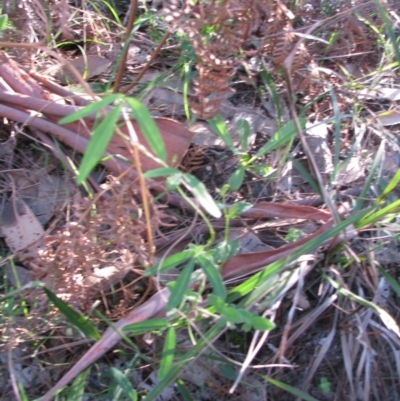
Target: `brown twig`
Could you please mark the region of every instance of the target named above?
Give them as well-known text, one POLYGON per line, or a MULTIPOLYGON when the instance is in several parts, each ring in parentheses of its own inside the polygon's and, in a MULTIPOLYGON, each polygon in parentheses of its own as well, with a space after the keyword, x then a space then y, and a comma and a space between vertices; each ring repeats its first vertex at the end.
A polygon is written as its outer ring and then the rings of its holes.
POLYGON ((121 89, 122 94, 123 93, 127 93, 129 91, 138 83, 145 73, 149 68, 160 51, 162 47, 168 39, 170 35, 170 32, 166 32, 166 33, 158 45, 153 52, 150 58, 146 64, 132 83, 121 89))
POLYGON ((125 69, 127 57, 129 46, 128 42, 130 38, 132 31, 135 18, 136 14, 137 4, 137 0, 131 0, 129 11, 129 16, 126 31, 125 39, 125 43, 116 75, 113 90, 114 93, 119 93, 120 86, 122 79, 123 73, 125 69))

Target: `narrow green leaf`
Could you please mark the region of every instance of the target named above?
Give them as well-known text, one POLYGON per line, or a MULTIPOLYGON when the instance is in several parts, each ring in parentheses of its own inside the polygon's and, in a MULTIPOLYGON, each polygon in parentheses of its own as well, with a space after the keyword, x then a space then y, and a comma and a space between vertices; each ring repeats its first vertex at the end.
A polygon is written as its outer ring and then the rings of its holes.
MULTIPOLYGON (((273 150, 283 146, 296 135, 296 129, 292 120, 291 119, 288 123, 284 124, 272 138, 264 145, 260 148, 256 154, 251 160, 255 160, 273 150)), ((305 127, 306 120, 304 119, 299 119, 302 127, 305 127)))
POLYGON ((102 108, 114 102, 122 96, 118 94, 106 95, 102 100, 92 103, 77 111, 63 118, 58 121, 59 124, 65 124, 73 122, 83 118, 90 114, 94 113, 98 111, 102 108))
POLYGON ((221 116, 217 115, 208 121, 209 125, 216 135, 218 135, 231 150, 235 148, 234 147, 232 139, 225 122, 222 118, 221 116))
POLYGON ((166 180, 166 185, 167 189, 172 190, 176 189, 180 184, 182 180, 183 173, 181 171, 169 176, 166 180))
POLYGON ((233 191, 237 191, 241 186, 243 183, 245 172, 245 168, 241 165, 239 165, 237 169, 232 173, 228 180, 228 183, 230 187, 233 191))
POLYGON ((400 52, 398 40, 397 36, 394 29, 393 28, 394 24, 392 22, 389 18, 386 10, 383 6, 381 0, 374 0, 375 4, 378 9, 383 22, 384 22, 385 28, 388 36, 393 47, 394 54, 397 61, 400 65, 400 52))
POLYGON ((153 331, 160 330, 167 328, 169 324, 166 320, 159 318, 155 318, 153 319, 149 319, 145 321, 131 324, 123 327, 123 331, 128 331, 133 334, 145 333, 153 331))
POLYGON ((378 267, 378 268, 380 272, 385 278, 388 282, 392 288, 396 293, 399 298, 400 296, 400 285, 397 280, 390 275, 386 270, 379 266, 378 267))
POLYGON ((130 382, 124 374, 124 373, 119 370, 119 369, 113 367, 111 368, 110 369, 110 373, 115 381, 121 389, 124 394, 129 400, 133 401, 137 401, 138 399, 136 390, 134 389, 133 388, 130 382))
POLYGON ((156 178, 165 176, 169 176, 174 174, 181 173, 180 170, 173 168, 167 167, 165 168, 160 168, 148 171, 144 173, 144 177, 147 178, 156 178))
POLYGON ((195 260, 191 259, 178 276, 174 287, 174 291, 172 291, 167 303, 167 311, 169 311, 176 307, 180 305, 183 299, 185 293, 189 284, 191 275, 194 269, 194 261, 195 260))
POLYGON ((92 134, 80 165, 77 181, 78 185, 83 183, 102 157, 114 133, 122 108, 122 104, 120 104, 112 110, 97 126, 94 130, 92 134))
POLYGON ((191 394, 185 385, 182 379, 178 379, 176 382, 177 388, 184 401, 195 401, 191 394))
POLYGON ((317 399, 302 391, 285 383, 269 377, 266 377, 267 381, 279 388, 280 388, 288 392, 293 395, 306 401, 318 401, 317 399))
POLYGON ((199 255, 196 259, 205 273, 213 289, 215 295, 219 296, 223 301, 226 297, 226 289, 224 285, 219 271, 214 264, 210 259, 203 255, 199 255))
POLYGON ((384 217, 391 213, 398 213, 400 210, 400 200, 396 200, 396 201, 391 203, 383 208, 381 205, 375 205, 375 210, 368 215, 361 219, 357 222, 356 227, 358 229, 365 227, 380 220, 384 217))
POLYGON ((221 210, 220 210, 215 202, 208 192, 206 188, 202 182, 201 182, 195 177, 189 174, 183 174, 183 178, 182 182, 189 191, 191 191, 194 196, 203 208, 213 217, 218 218, 222 216, 221 210))
POLYGON ((176 345, 176 333, 174 328, 170 327, 167 331, 163 348, 162 354, 158 376, 159 381, 163 380, 167 375, 171 367, 173 362, 176 345))
POLYGON ((155 122, 148 110, 143 106, 141 102, 134 98, 125 98, 130 107, 134 116, 138 123, 141 129, 142 133, 155 155, 161 160, 166 161, 166 151, 163 139, 155 122))
POLYGON ((60 311, 67 319, 67 320, 83 333, 85 336, 97 340, 101 337, 97 330, 87 318, 73 309, 65 302, 59 298, 51 291, 47 288, 43 286, 43 289, 49 299, 60 311))
POLYGON ((162 266, 159 264, 154 265, 150 268, 144 271, 143 275, 147 277, 154 275, 158 273, 165 272, 185 262, 194 256, 194 250, 191 248, 186 250, 179 252, 165 258, 162 262, 162 266))

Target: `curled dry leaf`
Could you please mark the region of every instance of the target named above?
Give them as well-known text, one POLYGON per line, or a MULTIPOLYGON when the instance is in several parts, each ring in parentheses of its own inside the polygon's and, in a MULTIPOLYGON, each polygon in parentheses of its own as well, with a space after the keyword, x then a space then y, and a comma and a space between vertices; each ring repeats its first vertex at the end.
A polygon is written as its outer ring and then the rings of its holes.
MULTIPOLYGON (((101 56, 91 55, 92 56, 79 57, 68 62, 83 76, 84 79, 89 79, 102 74, 107 71, 108 67, 111 65, 111 61, 101 56)), ((63 65, 59 65, 54 72, 57 79, 63 84, 77 84, 78 82, 77 78, 73 75, 67 67, 63 65)))
POLYGON ((31 210, 24 201, 14 196, 4 205, 0 218, 2 233, 8 246, 12 252, 20 252, 19 259, 24 260, 36 257, 41 244, 39 240, 41 239, 44 233, 42 225, 31 210))
MULTIPOLYGON (((46 224, 60 208, 69 197, 69 194, 72 193, 72 185, 65 176, 56 176, 50 175, 43 169, 37 170, 20 169, 8 171, 5 175, 12 178, 15 186, 15 190, 19 198, 25 202, 36 216, 42 225, 46 224)), ((0 176, 4 174, 0 172, 0 176)))

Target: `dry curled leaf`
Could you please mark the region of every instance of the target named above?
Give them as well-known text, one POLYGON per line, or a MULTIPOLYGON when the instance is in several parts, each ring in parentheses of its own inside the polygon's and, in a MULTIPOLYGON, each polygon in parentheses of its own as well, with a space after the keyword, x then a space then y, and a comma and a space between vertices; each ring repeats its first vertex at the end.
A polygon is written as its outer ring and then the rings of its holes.
POLYGON ((12 252, 21 252, 19 256, 20 260, 24 260, 36 257, 40 245, 39 241, 44 233, 42 225, 31 210, 23 200, 19 199, 15 196, 12 196, 10 200, 4 206, 0 220, 2 232, 6 242, 12 252))

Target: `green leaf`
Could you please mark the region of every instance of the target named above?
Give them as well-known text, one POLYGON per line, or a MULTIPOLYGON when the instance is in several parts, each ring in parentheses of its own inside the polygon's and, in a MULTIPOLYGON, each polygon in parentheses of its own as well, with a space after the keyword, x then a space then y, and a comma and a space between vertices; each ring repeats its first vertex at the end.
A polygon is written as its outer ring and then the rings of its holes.
POLYGON ((122 108, 122 104, 119 104, 97 125, 92 134, 80 165, 77 181, 78 185, 83 183, 102 157, 114 133, 122 108))
POLYGON ((189 283, 191 275, 194 269, 194 261, 192 258, 185 267, 180 273, 176 281, 173 292, 172 290, 167 303, 167 311, 169 311, 176 307, 180 305, 182 301, 189 283))
POLYGON ((236 379, 237 375, 237 371, 231 365, 222 364, 220 367, 221 372, 228 380, 233 381, 236 379))
POLYGON ((43 286, 43 290, 46 294, 49 299, 60 311, 67 319, 67 320, 83 333, 85 336, 97 340, 101 337, 97 330, 87 318, 73 309, 65 302, 59 298, 51 291, 47 288, 43 286))
POLYGON ((240 244, 239 240, 233 240, 226 242, 227 241, 222 241, 217 244, 213 250, 212 248, 212 255, 214 259, 215 263, 220 264, 218 263, 223 263, 234 256, 238 253, 240 248, 240 244))
POLYGON ((73 122, 83 118, 90 114, 94 113, 98 111, 102 108, 114 102, 122 96, 118 94, 109 95, 105 96, 102 100, 92 103, 77 111, 73 113, 68 116, 64 117, 57 122, 60 124, 65 124, 73 122))
POLYGON ((233 191, 237 191, 241 186, 243 183, 245 171, 245 169, 241 164, 232 174, 228 179, 228 183, 230 187, 233 191))
POLYGON ((241 314, 237 311, 237 309, 231 306, 227 306, 224 310, 223 309, 222 316, 226 318, 228 322, 234 323, 238 324, 243 322, 241 314))
POLYGON ((119 369, 112 367, 111 369, 110 367, 110 372, 113 378, 118 385, 121 389, 124 394, 129 400, 133 401, 137 401, 137 399, 138 399, 136 390, 134 389, 133 388, 130 382, 124 374, 124 373, 119 370, 119 369))
POLYGON ((168 257, 162 261, 162 266, 159 264, 154 265, 150 268, 144 271, 143 275, 147 277, 154 275, 158 273, 165 272, 185 262, 194 256, 195 252, 196 251, 192 248, 176 253, 168 257))
POLYGON ((213 289, 215 295, 219 296, 223 301, 226 297, 226 289, 224 285, 219 271, 214 264, 209 258, 204 255, 199 255, 196 259, 205 273, 213 289))
POLYGON ((166 181, 166 185, 167 189, 172 190, 176 189, 180 184, 181 182, 183 173, 179 171, 179 172, 168 177, 166 181))
POLYGON ((141 129, 142 133, 155 155, 161 160, 166 161, 166 151, 163 139, 160 133, 157 125, 148 110, 137 99, 133 98, 125 98, 130 107, 134 116, 138 123, 141 129))
POLYGON ((216 312, 220 314, 222 313, 226 306, 225 302, 219 297, 213 294, 209 294, 208 296, 208 300, 210 304, 210 305, 214 307, 216 312))
MULTIPOLYGON (((144 177, 147 178, 155 178, 167 176, 170 176, 174 174, 181 174, 180 170, 173 168, 167 167, 165 168, 160 168, 148 171, 144 173, 144 177)), ((179 180, 178 183, 179 185, 179 180)))
POLYGON ((233 219, 237 217, 244 212, 248 210, 254 206, 250 203, 244 202, 237 202, 230 206, 229 210, 228 208, 227 216, 231 219, 233 219))
POLYGON ((252 319, 252 324, 255 330, 264 331, 269 331, 274 329, 275 327, 275 325, 269 319, 258 316, 257 316, 252 319))
POLYGON ((208 121, 209 125, 216 135, 218 135, 231 150, 236 150, 233 143, 231 136, 225 123, 221 116, 217 115, 208 121))
POLYGON ((221 210, 220 210, 215 202, 208 192, 206 188, 202 182, 201 182, 195 177, 189 174, 185 173, 182 178, 183 178, 182 182, 185 186, 194 196, 203 208, 213 217, 218 218, 222 216, 221 210))
POLYGON ((166 320, 159 318, 155 318, 153 319, 149 319, 145 321, 131 324, 128 325, 123 327, 123 331, 128 331, 133 334, 138 334, 147 333, 152 331, 161 330, 166 328, 170 325, 169 324, 166 320))
POLYGON ((7 28, 8 20, 8 15, 4 14, 5 15, 0 15, 0 30, 3 30, 7 28))
POLYGON ((267 381, 279 388, 280 388, 288 392, 293 395, 306 401, 318 401, 317 399, 302 391, 285 383, 269 377, 266 377, 267 381))
POLYGON ((246 309, 241 308, 237 308, 238 313, 241 315, 241 321, 246 323, 247 324, 251 325, 255 316, 251 312, 246 309))
POLYGON ((176 334, 175 329, 172 327, 167 330, 167 331, 163 349, 162 354, 158 376, 159 381, 163 380, 167 375, 171 367, 173 362, 176 345, 176 334))

